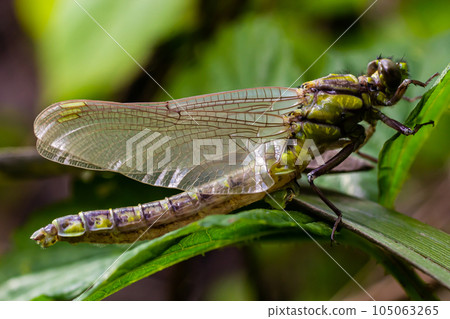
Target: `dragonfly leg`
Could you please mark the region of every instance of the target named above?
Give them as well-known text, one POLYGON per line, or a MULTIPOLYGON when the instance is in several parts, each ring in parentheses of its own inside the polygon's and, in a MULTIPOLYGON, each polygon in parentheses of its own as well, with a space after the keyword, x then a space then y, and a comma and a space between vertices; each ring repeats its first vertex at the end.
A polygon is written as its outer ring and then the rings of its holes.
POLYGON ((284 209, 289 201, 290 202, 300 191, 300 188, 296 180, 293 180, 286 185, 282 188, 276 191, 269 194, 264 198, 265 202, 269 204, 272 208, 277 209, 284 209))
POLYGON ((298 179, 294 179, 285 186, 287 190, 288 194, 286 198, 286 203, 292 201, 296 195, 300 194, 300 186, 297 180, 298 179))
POLYGON ((360 157, 365 159, 376 164, 378 163, 378 159, 377 158, 363 152, 359 151, 357 151, 356 154, 360 156, 360 157))
POLYGON ((422 82, 417 80, 407 79, 404 80, 399 86, 393 97, 384 104, 387 106, 391 106, 395 104, 402 98, 408 87, 411 84, 417 85, 422 87, 426 87, 433 78, 439 75, 439 73, 436 73, 430 77, 426 82, 422 82))
POLYGON ((417 96, 413 98, 410 98, 403 96, 402 99, 408 101, 406 102, 410 102, 410 103, 415 101, 421 98, 422 98, 421 94, 420 96, 417 96))
POLYGON ((373 109, 373 111, 376 117, 384 123, 395 130, 404 135, 413 135, 422 127, 426 125, 433 125, 434 127, 434 121, 429 121, 424 123, 418 124, 412 129, 405 125, 399 122, 394 119, 390 118, 381 112, 377 110, 373 109))
POLYGON ((353 153, 364 141, 365 137, 363 128, 359 125, 360 130, 356 133, 354 141, 347 145, 338 153, 329 160, 322 165, 313 170, 307 174, 308 181, 311 187, 317 194, 321 199, 337 216, 337 218, 333 226, 331 237, 332 242, 334 239, 334 234, 342 219, 342 214, 341 210, 334 205, 313 182, 318 177, 329 172, 341 163, 353 153))
POLYGON ((378 163, 378 159, 368 154, 361 152, 360 150, 368 141, 373 135, 375 133, 376 129, 376 121, 372 121, 369 126, 365 131, 365 135, 366 135, 364 142, 361 144, 356 152, 356 154, 365 159, 376 164, 378 163))

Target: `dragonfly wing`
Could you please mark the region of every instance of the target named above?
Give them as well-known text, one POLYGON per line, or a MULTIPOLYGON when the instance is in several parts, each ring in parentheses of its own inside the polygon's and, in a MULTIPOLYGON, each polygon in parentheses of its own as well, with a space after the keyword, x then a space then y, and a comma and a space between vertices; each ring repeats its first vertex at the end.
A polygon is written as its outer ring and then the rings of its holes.
MULTIPOLYGON (((285 140, 289 134, 281 116, 295 109, 299 102, 297 90, 277 87, 267 87, 226 92, 158 103, 119 103, 84 100, 67 101, 54 104, 42 112, 35 121, 35 134, 38 138, 37 149, 45 158, 65 164, 95 170, 105 170, 118 172, 147 184, 189 190, 227 175, 252 170, 255 180, 254 184, 238 191, 245 193, 260 192, 271 186, 268 172, 270 168, 259 160, 249 160, 249 154, 257 155, 263 149, 260 145, 279 139, 285 140)), ((271 155, 266 155, 268 163, 278 159, 281 154, 272 147, 271 155)), ((216 190, 219 194, 225 190, 216 190)))

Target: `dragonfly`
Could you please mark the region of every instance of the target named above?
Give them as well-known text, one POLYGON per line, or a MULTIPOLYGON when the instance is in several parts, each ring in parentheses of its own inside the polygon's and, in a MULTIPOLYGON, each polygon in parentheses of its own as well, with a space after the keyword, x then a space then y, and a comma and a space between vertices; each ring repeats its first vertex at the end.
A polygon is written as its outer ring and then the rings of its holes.
POLYGON ((307 180, 314 191, 337 216, 330 235, 333 240, 343 214, 314 183, 315 178, 330 172, 361 148, 374 133, 376 123, 380 121, 404 135, 414 135, 421 127, 434 123, 430 121, 410 128, 381 112, 382 107, 392 106, 402 99, 413 101, 404 96, 409 84, 426 87, 437 73, 424 82, 408 78, 408 64, 404 61, 394 61, 380 56, 368 64, 366 74, 357 77, 351 74, 333 74, 307 82, 296 88, 274 87, 262 87, 209 94, 162 102, 140 103, 122 103, 88 100, 73 100, 55 103, 46 109, 36 118, 34 126, 38 152, 49 160, 86 169, 117 172, 146 184, 179 189, 185 191, 165 199, 128 207, 87 211, 58 218, 48 225, 34 232, 31 238, 44 249, 62 240, 71 243, 127 243, 155 238, 175 229, 211 214, 225 214, 262 199, 268 194, 283 189, 306 172, 309 164, 325 152, 335 150, 335 154, 307 173, 307 180))

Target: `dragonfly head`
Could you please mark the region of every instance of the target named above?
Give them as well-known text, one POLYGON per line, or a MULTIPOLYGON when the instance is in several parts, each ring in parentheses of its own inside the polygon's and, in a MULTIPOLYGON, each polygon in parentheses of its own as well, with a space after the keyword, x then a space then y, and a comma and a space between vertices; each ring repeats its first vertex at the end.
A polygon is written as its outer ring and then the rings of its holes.
POLYGON ((408 68, 407 63, 403 61, 395 62, 388 58, 383 58, 379 57, 378 59, 372 61, 368 64, 367 71, 367 75, 373 79, 378 86, 386 90, 387 95, 393 95, 402 82, 408 77, 408 68))
POLYGON ((30 238, 33 240, 35 240, 37 244, 44 248, 50 247, 58 241, 58 233, 56 228, 53 224, 49 224, 33 233, 33 234, 30 238))

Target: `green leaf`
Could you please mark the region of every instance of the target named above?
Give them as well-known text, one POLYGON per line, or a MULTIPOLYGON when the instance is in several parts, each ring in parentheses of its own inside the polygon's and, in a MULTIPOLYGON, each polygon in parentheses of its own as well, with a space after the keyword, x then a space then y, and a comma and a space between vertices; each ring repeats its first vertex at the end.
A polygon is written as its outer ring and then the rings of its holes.
MULTIPOLYGON (((373 202, 336 193, 329 193, 326 197, 343 210, 343 227, 357 234, 426 273, 440 282, 447 287, 450 287, 450 235, 403 214, 399 213, 373 202)), ((334 221, 336 217, 330 210, 316 195, 304 192, 296 201, 302 208, 307 208, 323 218, 334 221)))
POLYGON ((365 240, 363 240, 357 235, 346 230, 342 230, 342 234, 346 242, 351 242, 352 246, 356 247, 367 253, 379 263, 382 264, 386 271, 390 273, 401 285, 411 300, 416 301, 425 300, 429 301, 434 300, 439 300, 434 294, 429 287, 419 276, 415 271, 414 267, 413 267, 405 261, 390 252, 372 244, 365 240))
MULTIPOLYGON (((379 187, 379 202, 387 207, 393 207, 395 199, 408 176, 408 172, 415 158, 420 151, 422 146, 426 141, 431 132, 432 127, 423 127, 420 131, 413 136, 405 136, 398 133, 386 142, 380 154, 379 165, 378 183, 379 187)), ((435 120, 435 125, 439 125, 439 118, 448 110, 450 103, 450 86, 448 85, 450 77, 448 73, 450 66, 447 67, 435 83, 423 96, 421 100, 413 111, 412 111, 405 124, 410 127, 414 127, 415 124, 423 123, 431 120, 435 120)))

